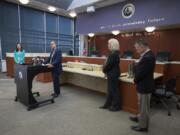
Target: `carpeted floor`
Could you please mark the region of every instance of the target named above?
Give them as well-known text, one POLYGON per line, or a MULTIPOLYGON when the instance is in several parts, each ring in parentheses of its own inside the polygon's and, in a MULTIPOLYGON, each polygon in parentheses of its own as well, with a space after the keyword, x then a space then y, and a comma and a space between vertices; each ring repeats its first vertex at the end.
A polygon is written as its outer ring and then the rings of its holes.
MULTIPOLYGON (((24 106, 18 102, 14 102, 14 98, 16 94, 16 87, 13 79, 1 79, 4 77, 0 77, 0 135, 135 135, 142 134, 137 132, 131 131, 130 126, 136 124, 128 120, 131 114, 122 111, 118 112, 110 112, 106 110, 102 110, 97 108, 104 103, 105 97, 99 94, 90 91, 86 91, 81 89, 70 86, 62 86, 62 96, 56 99, 54 104, 50 104, 36 109, 31 111, 27 111, 25 106, 24 106)), ((151 113, 151 120, 150 124, 149 133, 143 133, 143 134, 154 135, 180 135, 180 111, 177 111, 173 105, 173 112, 171 117, 167 116, 167 112, 159 105, 157 105, 152 108, 151 113)), ((33 82, 34 86, 33 87, 34 90, 40 91, 41 95, 39 100, 48 98, 51 93, 52 85, 51 83, 45 83, 33 82)))

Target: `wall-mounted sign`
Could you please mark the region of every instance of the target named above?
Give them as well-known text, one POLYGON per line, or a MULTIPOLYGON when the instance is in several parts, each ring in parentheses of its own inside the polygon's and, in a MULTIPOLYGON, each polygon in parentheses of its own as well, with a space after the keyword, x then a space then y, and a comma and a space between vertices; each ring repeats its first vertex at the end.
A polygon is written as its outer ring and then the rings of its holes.
POLYGON ((123 18, 127 18, 127 19, 132 17, 134 15, 135 11, 135 6, 132 4, 127 4, 123 7, 122 12, 122 14, 123 18))
POLYGON ((113 31, 113 30, 128 31, 133 30, 131 31, 138 30, 142 30, 146 27, 152 26, 159 27, 163 27, 167 26, 174 25, 176 26, 180 24, 180 19, 179 15, 180 9, 180 0, 174 0, 170 2, 168 1, 170 0, 126 0, 125 2, 116 4, 111 6, 100 8, 102 9, 97 9, 93 16, 89 14, 85 13, 79 14, 76 20, 76 26, 77 33, 81 34, 85 34, 93 32, 94 33, 101 33, 99 32, 105 33, 113 31))

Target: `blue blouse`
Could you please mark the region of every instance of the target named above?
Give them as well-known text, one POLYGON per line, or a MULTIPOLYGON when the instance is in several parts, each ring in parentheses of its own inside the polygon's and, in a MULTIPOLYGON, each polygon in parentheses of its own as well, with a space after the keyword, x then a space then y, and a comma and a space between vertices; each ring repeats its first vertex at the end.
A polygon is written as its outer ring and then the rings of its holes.
POLYGON ((25 50, 21 51, 16 51, 15 49, 14 54, 14 60, 16 64, 22 64, 26 61, 24 61, 25 57, 25 50))

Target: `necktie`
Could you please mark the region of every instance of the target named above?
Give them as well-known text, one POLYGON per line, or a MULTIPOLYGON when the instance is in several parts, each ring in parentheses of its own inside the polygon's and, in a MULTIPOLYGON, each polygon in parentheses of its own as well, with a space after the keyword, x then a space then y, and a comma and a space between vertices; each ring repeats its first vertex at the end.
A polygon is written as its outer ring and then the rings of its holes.
POLYGON ((55 51, 55 49, 54 49, 51 56, 50 60, 50 64, 52 64, 52 59, 54 55, 55 51))

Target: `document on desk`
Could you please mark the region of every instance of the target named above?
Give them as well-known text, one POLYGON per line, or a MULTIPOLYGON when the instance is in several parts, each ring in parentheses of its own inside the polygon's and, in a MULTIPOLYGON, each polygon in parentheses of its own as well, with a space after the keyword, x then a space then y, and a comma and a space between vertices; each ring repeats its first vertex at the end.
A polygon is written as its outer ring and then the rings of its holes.
POLYGON ((124 77, 127 76, 127 73, 121 73, 120 77, 124 77))

